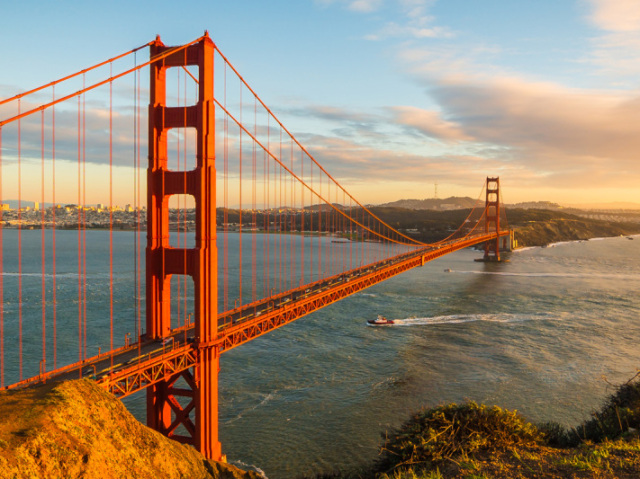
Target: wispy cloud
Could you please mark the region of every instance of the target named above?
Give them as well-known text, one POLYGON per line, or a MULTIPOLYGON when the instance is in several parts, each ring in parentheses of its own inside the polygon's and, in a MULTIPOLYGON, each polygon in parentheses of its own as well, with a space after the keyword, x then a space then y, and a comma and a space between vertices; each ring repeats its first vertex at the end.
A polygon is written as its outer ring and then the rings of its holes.
POLYGON ((353 0, 348 2, 348 8, 353 11, 362 12, 372 12, 378 10, 381 6, 384 0, 353 0))
MULTIPOLYGON (((304 139, 317 160, 343 182, 350 185, 366 184, 370 186, 376 182, 392 182, 399 184, 423 183, 427 177, 431 181, 435 179, 448 180, 458 172, 460 168, 468 168, 475 171, 500 167, 497 161, 472 155, 432 155, 411 153, 397 149, 389 149, 375 148, 362 143, 323 135, 307 135, 304 139)), ((460 179, 460 183, 467 187, 479 186, 478 176, 468 175, 460 179)), ((392 191, 393 195, 397 196, 397 191, 392 191)))
MULTIPOLYGON (((453 81, 442 81, 431 88, 430 94, 439 104, 440 108, 456 121, 458 134, 474 139, 469 148, 482 144, 502 148, 489 154, 509 165, 528 170, 541 179, 541 186, 548 184, 567 187, 588 185, 594 187, 639 184, 640 171, 637 167, 637 155, 640 150, 640 138, 637 134, 637 126, 640 122, 640 95, 612 92, 572 89, 548 83, 532 82, 517 78, 499 77, 481 80, 470 77, 453 81)), ((408 126, 414 126, 415 121, 408 121, 408 126)))
POLYGON ((450 29, 436 24, 436 19, 428 13, 428 9, 436 0, 315 0, 319 4, 327 6, 334 4, 338 4, 351 11, 366 14, 378 12, 384 9, 389 16, 389 20, 375 32, 365 35, 366 40, 377 41, 391 38, 410 39, 441 38, 450 38, 455 35, 450 29))
POLYGON ((384 3, 384 0, 315 0, 318 5, 328 6, 334 4, 339 4, 347 9, 355 12, 366 13, 370 13, 376 11, 381 8, 384 3))
POLYGON ((392 105, 385 108, 383 114, 369 114, 332 107, 313 107, 299 110, 298 116, 315 117, 336 126, 331 130, 336 136, 305 135, 303 142, 341 177, 357 183, 359 174, 372 178, 387 177, 395 181, 408 183, 426 177, 458 182, 462 171, 471 178, 489 174, 504 174, 517 184, 530 187, 571 189, 608 187, 633 188, 640 184, 640 170, 637 166, 637 156, 640 151, 640 136, 636 133, 640 120, 640 92, 572 88, 549 82, 534 81, 498 69, 445 55, 436 55, 435 64, 430 64, 428 55, 421 56, 414 52, 403 59, 415 61, 419 66, 411 65, 412 76, 436 107, 428 109, 405 105, 392 105))
POLYGON ((403 24, 392 22, 388 22, 384 27, 377 32, 365 36, 365 39, 375 41, 391 38, 412 38, 416 39, 433 38, 450 38, 454 36, 453 32, 444 27, 436 26, 431 26, 423 22, 418 22, 422 24, 417 26, 416 22, 410 22, 403 24))
POLYGON ((590 19, 597 27, 603 30, 615 32, 623 32, 640 31, 640 3, 636 0, 587 0, 591 8, 590 19))
POLYGON ((602 32, 591 39, 591 51, 586 60, 598 67, 601 74, 611 77, 613 85, 626 81, 636 85, 636 79, 640 72, 640 3, 636 0, 588 0, 589 9, 588 20, 602 32))
POLYGON ((438 112, 409 106, 397 106, 389 108, 395 118, 396 122, 406 127, 409 133, 417 132, 420 135, 449 142, 467 141, 473 139, 463 131, 459 125, 454 122, 448 121, 442 118, 438 112))
POLYGON ((364 37, 368 40, 376 41, 391 38, 423 39, 428 38, 451 38, 455 36, 449 28, 436 24, 436 18, 428 14, 428 9, 435 2, 431 0, 397 0, 394 7, 397 12, 397 20, 388 21, 382 28, 375 32, 364 37))

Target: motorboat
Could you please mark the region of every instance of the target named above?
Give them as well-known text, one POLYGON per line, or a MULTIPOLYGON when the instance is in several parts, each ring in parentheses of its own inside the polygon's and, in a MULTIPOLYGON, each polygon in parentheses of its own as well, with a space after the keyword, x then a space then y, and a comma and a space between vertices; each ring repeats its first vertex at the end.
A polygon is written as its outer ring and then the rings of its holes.
POLYGON ((370 325, 378 326, 383 325, 390 325, 395 324, 393 320, 388 319, 381 315, 378 315, 376 319, 370 319, 366 322, 370 325))

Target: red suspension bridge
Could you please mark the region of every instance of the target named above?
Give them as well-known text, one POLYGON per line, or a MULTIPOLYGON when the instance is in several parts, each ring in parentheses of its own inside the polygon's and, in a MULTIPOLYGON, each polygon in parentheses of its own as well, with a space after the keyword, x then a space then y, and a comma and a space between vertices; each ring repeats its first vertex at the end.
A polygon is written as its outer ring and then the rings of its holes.
POLYGON ((146 389, 148 425, 172 438, 195 446, 208 458, 221 459, 218 435, 218 374, 220 354, 330 304, 433 259, 484 242, 486 260, 498 260, 508 230, 500 202, 499 178, 486 178, 484 198, 455 232, 437 243, 425 244, 385 223, 339 184, 286 128, 206 35, 182 46, 166 47, 160 39, 61 79, 0 101, 0 387, 8 389, 68 378, 89 377, 119 398, 146 389), (150 56, 140 60, 137 53, 148 48, 150 56), (142 163, 142 152, 148 153, 148 162, 142 163))

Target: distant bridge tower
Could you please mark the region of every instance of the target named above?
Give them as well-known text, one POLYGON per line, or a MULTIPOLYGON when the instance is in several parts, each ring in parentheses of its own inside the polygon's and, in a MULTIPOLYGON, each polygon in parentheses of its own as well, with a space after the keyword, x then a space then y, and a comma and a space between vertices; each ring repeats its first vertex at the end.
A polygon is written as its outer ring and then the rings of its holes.
MULTIPOLYGON (((486 183, 486 210, 485 233, 496 232, 500 231, 500 209, 499 186, 499 177, 491 178, 487 176, 486 183)), ((485 243, 484 261, 500 261, 500 237, 496 237, 496 239, 485 243)))
MULTIPOLYGON (((219 352, 214 344, 218 334, 217 315, 217 272, 216 217, 215 123, 213 90, 214 78, 214 44, 206 33, 200 41, 151 65, 150 78, 148 196, 148 222, 146 260, 146 326, 149 339, 165 338, 171 331, 170 304, 170 283, 172 275, 188 275, 193 279, 194 295, 195 339, 192 352, 195 356, 195 367, 169 377, 147 389, 147 421, 149 426, 174 439, 194 446, 209 459, 221 460, 221 448, 218 438, 218 386, 219 352), (178 194, 194 196, 196 211, 195 248, 172 248, 169 243, 169 196, 178 194), (198 102, 194 105, 183 107, 166 107, 166 71, 172 67, 184 67, 198 65, 198 102), (184 172, 168 170, 168 133, 170 128, 188 127, 196 130, 196 169, 184 172), (184 385, 176 384, 179 379, 184 380, 184 385)), ((169 50, 157 37, 150 52, 152 58, 169 50)))

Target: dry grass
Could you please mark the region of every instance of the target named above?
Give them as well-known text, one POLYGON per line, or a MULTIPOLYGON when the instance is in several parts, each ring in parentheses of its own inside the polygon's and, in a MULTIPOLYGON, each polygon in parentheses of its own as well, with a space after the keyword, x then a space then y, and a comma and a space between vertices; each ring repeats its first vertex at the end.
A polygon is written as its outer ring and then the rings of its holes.
POLYGON ((528 422, 515 412, 469 402, 461 405, 451 404, 420 411, 397 430, 385 437, 379 460, 371 468, 329 476, 333 478, 364 479, 576 479, 582 478, 605 479, 636 479, 640 478, 640 381, 637 376, 618 388, 599 412, 594 412, 590 420, 572 430, 567 430, 557 425, 549 424, 539 428, 528 422))
POLYGON ((127 411, 123 404, 88 380, 77 380, 37 388, 0 392, 0 478, 71 478, 102 479, 114 477, 141 478, 212 478, 216 477, 258 479, 255 473, 244 473, 230 466, 211 463, 192 448, 170 440, 141 424, 127 411))

